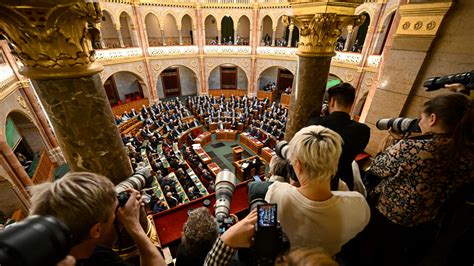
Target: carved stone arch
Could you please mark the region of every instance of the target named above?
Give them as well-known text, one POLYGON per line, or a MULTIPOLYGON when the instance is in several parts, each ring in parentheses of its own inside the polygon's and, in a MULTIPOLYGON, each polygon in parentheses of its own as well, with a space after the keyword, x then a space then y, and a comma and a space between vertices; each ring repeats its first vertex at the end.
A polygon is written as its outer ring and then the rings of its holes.
POLYGON ((144 12, 143 20, 143 24, 146 25, 146 18, 149 14, 153 14, 156 18, 160 27, 161 23, 163 22, 160 20, 160 16, 157 14, 155 10, 149 9, 144 12))
POLYGON ((252 30, 252 21, 249 16, 249 14, 241 13, 237 15, 239 16, 238 17, 236 21, 237 25, 238 25, 238 23, 242 17, 246 17, 249 21, 250 31, 252 30))
POLYGON ((106 8, 103 8, 102 11, 107 13, 111 19, 113 21, 111 21, 114 26, 117 26, 117 22, 113 12, 106 8))
POLYGON ((124 8, 123 8, 121 9, 117 12, 116 13, 116 21, 117 21, 119 25, 120 23, 120 17, 122 13, 125 13, 128 17, 128 21, 130 24, 130 26, 134 26, 133 19, 133 18, 130 14, 128 10, 124 8))
MULTIPOLYGON (((105 74, 107 75, 101 75, 102 82, 105 83, 105 81, 113 75, 119 72, 128 72, 136 76, 137 78, 141 79, 141 83, 142 81, 146 86, 146 78, 141 74, 135 71, 131 70, 127 68, 123 68, 125 69, 117 69, 119 70, 113 69, 115 70, 110 73, 105 74)), ((105 73, 105 70, 104 71, 105 73)))
POLYGON ((296 64, 295 67, 294 67, 287 65, 286 66, 282 64, 272 64, 268 65, 263 68, 261 68, 257 69, 257 75, 256 73, 257 80, 258 82, 258 78, 259 80, 261 74, 267 70, 273 67, 284 68, 288 70, 296 77, 296 64))
POLYGON ((179 18, 180 23, 182 23, 182 21, 184 17, 184 16, 188 15, 190 17, 191 21, 191 25, 193 29, 197 27, 196 26, 195 20, 191 12, 189 11, 182 11, 184 12, 180 13, 179 18))
POLYGON ((176 25, 174 26, 178 27, 180 25, 181 21, 177 21, 179 20, 177 18, 179 17, 176 13, 171 10, 165 10, 162 14, 161 19, 162 23, 159 25, 164 27, 163 28, 163 30, 166 25, 164 25, 165 24, 165 19, 167 15, 168 15, 172 16, 175 21, 176 25))
MULTIPOLYGON (((250 67, 248 63, 247 67, 244 63, 244 60, 238 60, 241 58, 232 58, 231 60, 227 59, 223 60, 210 59, 211 61, 215 61, 217 62, 212 62, 212 66, 206 68, 205 74, 206 78, 206 80, 208 80, 211 73, 214 69, 224 64, 231 64, 236 66, 242 69, 246 75, 249 86, 251 82, 250 77, 250 67)), ((206 64, 209 66, 209 62, 206 64)))
MULTIPOLYGON (((374 21, 372 19, 374 16, 374 10, 372 9, 368 6, 363 6, 355 12, 357 14, 355 15, 360 15, 364 13, 365 13, 369 16, 370 22, 374 21)), ((369 27, 371 26, 370 24, 369 27)))
POLYGON ((390 9, 386 10, 386 11, 384 15, 380 21, 383 24, 387 19, 388 18, 394 14, 397 11, 398 7, 396 6, 391 7, 390 9))
MULTIPOLYGON (((163 71, 168 68, 174 66, 181 66, 186 68, 190 70, 194 75, 196 79, 196 85, 197 93, 199 93, 202 89, 203 82, 201 80, 201 76, 199 75, 198 60, 194 58, 183 58, 181 59, 159 60, 152 61, 154 75, 156 78, 154 82, 156 83, 160 80, 160 76, 163 71)), ((158 85, 155 89, 158 90, 158 85)))
POLYGON ((218 25, 219 17, 214 11, 209 11, 205 13, 204 12, 202 19, 204 20, 201 22, 205 27, 205 22, 208 16, 212 16, 216 21, 216 25, 217 23, 218 25))

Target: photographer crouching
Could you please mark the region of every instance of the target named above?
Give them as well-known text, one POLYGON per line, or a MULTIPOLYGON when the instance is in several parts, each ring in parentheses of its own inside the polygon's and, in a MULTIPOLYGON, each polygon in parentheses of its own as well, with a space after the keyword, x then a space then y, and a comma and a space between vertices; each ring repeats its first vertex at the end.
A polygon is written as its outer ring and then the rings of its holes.
POLYGON ((105 177, 97 174, 85 172, 71 172, 52 183, 45 183, 32 187, 32 199, 31 214, 53 216, 65 224, 71 232, 72 246, 69 255, 74 257, 78 266, 99 265, 130 265, 125 262, 110 248, 102 245, 108 242, 115 232, 114 224, 116 217, 134 241, 138 249, 142 265, 166 265, 158 250, 146 235, 139 222, 139 212, 141 205, 141 196, 137 190, 127 189, 128 199, 122 202, 123 206, 119 206, 116 189, 111 181, 105 177))
POLYGON ((372 217, 369 225, 364 233, 366 242, 364 245, 368 254, 364 254, 364 265, 416 265, 423 257, 435 239, 436 231, 436 221, 443 206, 453 193, 465 185, 474 181, 473 161, 474 155, 474 118, 473 101, 464 95, 458 93, 437 96, 425 103, 418 123, 422 135, 417 137, 401 139, 374 158, 370 171, 371 174, 379 177, 381 181, 371 194, 372 210, 372 217))

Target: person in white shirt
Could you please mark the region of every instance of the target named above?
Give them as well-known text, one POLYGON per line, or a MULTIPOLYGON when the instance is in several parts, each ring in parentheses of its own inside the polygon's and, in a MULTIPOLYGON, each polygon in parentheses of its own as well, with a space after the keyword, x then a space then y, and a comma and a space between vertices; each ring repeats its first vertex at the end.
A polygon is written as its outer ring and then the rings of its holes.
POLYGON ((268 203, 278 203, 278 215, 283 231, 287 234, 292 247, 298 247, 323 248, 328 254, 332 256, 338 253, 343 245, 358 234, 368 224, 370 216, 370 209, 364 197, 358 192, 330 191, 330 181, 337 171, 338 161, 342 150, 341 145, 342 139, 336 132, 321 126, 309 126, 298 131, 290 142, 285 157, 291 162, 300 185, 296 187, 286 183, 276 182, 270 186, 265 198, 268 203))

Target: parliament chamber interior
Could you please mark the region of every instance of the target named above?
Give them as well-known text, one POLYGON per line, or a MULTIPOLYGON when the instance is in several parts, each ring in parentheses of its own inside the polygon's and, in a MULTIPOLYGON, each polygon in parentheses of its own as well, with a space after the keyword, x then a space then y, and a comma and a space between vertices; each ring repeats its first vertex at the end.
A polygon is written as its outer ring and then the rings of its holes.
MULTIPOLYGON (((38 206, 47 202, 34 196, 40 184, 59 184, 71 174, 87 172, 105 176, 114 186, 122 209, 121 195, 137 189, 142 206, 138 219, 148 242, 156 248, 166 265, 473 265, 474 209, 473 131, 474 31, 474 0, 117 0, 25 1, 23 6, 9 0, 0 2, 0 264, 15 247, 19 255, 29 253, 8 229, 33 224, 32 214, 43 214, 38 206), (250 219, 255 229, 245 245, 233 247, 229 238, 243 236, 250 219)), ((117 229, 118 239, 108 244, 120 259, 135 265, 145 256, 136 239, 117 229)), ((88 263, 76 255, 77 265, 110 265, 88 263)), ((63 252, 74 257, 74 247, 63 252)), ((17 265, 30 265, 17 258, 17 265)))

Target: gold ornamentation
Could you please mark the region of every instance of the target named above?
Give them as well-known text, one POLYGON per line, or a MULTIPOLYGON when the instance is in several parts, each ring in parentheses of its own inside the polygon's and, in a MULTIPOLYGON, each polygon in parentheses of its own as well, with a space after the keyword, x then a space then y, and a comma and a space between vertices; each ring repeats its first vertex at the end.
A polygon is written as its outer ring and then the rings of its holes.
MULTIPOLYGON (((340 36, 343 28, 349 25, 354 27, 362 24, 365 19, 365 15, 339 15, 335 13, 316 13, 318 14, 302 15, 291 17, 291 21, 300 29, 300 38, 298 46, 298 55, 319 55, 331 56, 335 55, 335 45, 337 40, 340 36)), ((286 15, 283 19, 284 24, 288 24, 290 20, 286 15)))
POLYGON ((371 86, 373 82, 373 78, 370 77, 365 80, 365 85, 370 86, 371 86))
POLYGON ((402 28, 405 30, 406 30, 410 28, 411 24, 409 21, 407 21, 403 24, 402 28))
POLYGON ((346 80, 347 82, 351 82, 353 79, 354 78, 352 73, 345 73, 346 80))
POLYGON ((22 96, 18 96, 17 99, 17 101, 22 108, 26 110, 27 109, 27 105, 23 97, 22 96))
POLYGON ((17 55, 25 65, 21 73, 30 78, 37 79, 68 78, 95 74, 102 70, 102 66, 95 62, 94 51, 91 46, 91 37, 87 28, 87 23, 95 24, 101 21, 102 13, 98 3, 89 2, 81 0, 43 1, 24 1, 20 4, 14 0, 8 0, 0 2, 0 30, 11 42, 17 55))
POLYGON ((414 30, 420 30, 421 29, 423 25, 422 21, 417 21, 414 26, 414 30))
POLYGON ((160 70, 161 66, 160 64, 156 64, 153 66, 153 70, 156 72, 158 72, 160 70))
POLYGON ((142 73, 144 69, 143 65, 138 65, 136 68, 139 73, 142 73))
POLYGON ((437 25, 435 21, 430 21, 426 26, 427 30, 433 30, 436 26, 437 25))

